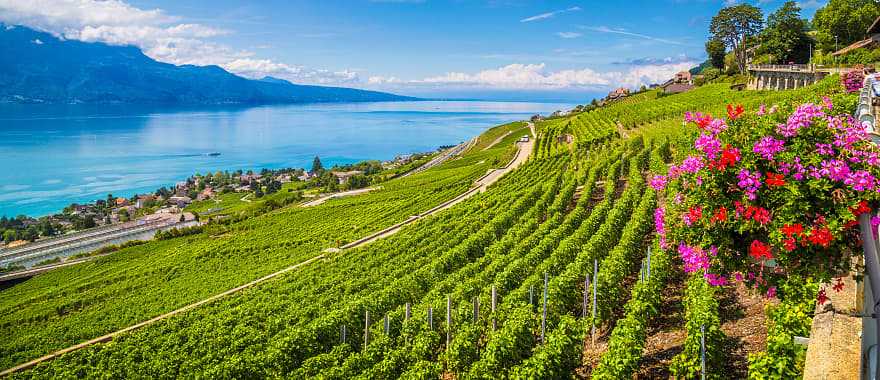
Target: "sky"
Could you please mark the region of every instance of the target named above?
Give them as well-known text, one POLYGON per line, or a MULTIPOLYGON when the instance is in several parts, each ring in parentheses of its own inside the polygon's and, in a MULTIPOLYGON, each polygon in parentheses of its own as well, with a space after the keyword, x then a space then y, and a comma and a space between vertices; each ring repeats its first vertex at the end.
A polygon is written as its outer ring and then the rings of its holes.
MULTIPOLYGON (((568 100, 601 93, 620 86, 633 88, 662 81, 705 60, 704 46, 711 18, 722 7, 738 2, 731 0, 578 1, 460 0, 451 1, 423 0, 198 1, 180 0, 0 0, 0 22, 11 25, 24 25, 69 39, 138 46, 151 58, 175 64, 217 65, 250 79, 272 76, 298 83, 342 86, 387 91, 413 96, 518 100, 568 100)), ((807 0, 800 3, 803 17, 809 18, 825 1, 807 0)), ((769 13, 781 6, 782 0, 758 0, 749 2, 769 13)))

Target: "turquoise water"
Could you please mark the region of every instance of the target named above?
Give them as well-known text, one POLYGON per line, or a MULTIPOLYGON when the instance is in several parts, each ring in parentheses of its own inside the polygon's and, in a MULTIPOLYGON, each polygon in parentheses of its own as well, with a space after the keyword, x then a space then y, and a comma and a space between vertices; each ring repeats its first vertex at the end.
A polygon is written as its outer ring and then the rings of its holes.
POLYGON ((440 146, 460 143, 495 125, 526 118, 536 113, 547 114, 558 109, 569 109, 570 105, 542 103, 474 102, 390 102, 384 103, 285 105, 244 108, 151 108, 128 106, 60 106, 0 105, 0 215, 44 215, 56 212, 73 202, 89 202, 107 195, 124 196, 153 191, 159 187, 171 185, 193 174, 219 170, 258 170, 262 168, 309 167, 314 156, 319 155, 326 166, 370 159, 386 160, 400 154, 432 150, 440 146), (212 152, 219 152, 221 156, 206 156, 212 152))

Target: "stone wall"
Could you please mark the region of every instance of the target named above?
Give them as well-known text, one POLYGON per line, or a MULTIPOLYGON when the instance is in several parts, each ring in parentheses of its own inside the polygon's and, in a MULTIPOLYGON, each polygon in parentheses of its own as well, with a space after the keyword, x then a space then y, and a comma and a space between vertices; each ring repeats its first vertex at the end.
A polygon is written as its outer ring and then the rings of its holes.
POLYGON ((748 84, 748 89, 753 90, 779 90, 794 89, 810 85, 822 79, 827 73, 817 71, 815 72, 772 70, 764 70, 756 69, 750 71, 750 76, 748 84))

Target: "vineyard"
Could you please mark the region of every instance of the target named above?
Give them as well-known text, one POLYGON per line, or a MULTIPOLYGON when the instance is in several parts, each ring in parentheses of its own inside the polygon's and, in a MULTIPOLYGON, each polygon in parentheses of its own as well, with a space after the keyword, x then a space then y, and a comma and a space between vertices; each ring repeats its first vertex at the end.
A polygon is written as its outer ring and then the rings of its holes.
MULTIPOLYGON (((726 84, 708 85, 670 97, 651 91, 585 113, 537 122, 538 138, 531 159, 482 192, 438 214, 405 226, 400 232, 362 247, 328 253, 324 259, 249 289, 119 337, 109 343, 90 346, 12 375, 21 378, 257 378, 388 379, 392 378, 449 379, 517 379, 670 377, 699 378, 702 371, 701 351, 705 345, 707 377, 797 378, 806 348, 791 345, 792 336, 808 334, 817 285, 813 280, 793 278, 779 291, 786 296, 758 313, 765 326, 758 344, 744 344, 726 310, 737 307, 749 291, 712 286, 702 275, 685 274, 677 251, 663 248, 654 232, 657 207, 671 201, 668 193, 648 185, 654 173, 665 173, 670 162, 680 162, 698 134, 694 127, 681 125, 684 112, 701 111, 723 116, 726 104, 757 106, 819 100, 838 91, 839 82, 833 77, 808 88, 777 92, 732 91, 726 84)), ((0 292, 0 366, 5 368, 156 316, 320 254, 424 211, 463 192, 488 169, 504 165, 515 152, 514 141, 528 130, 523 122, 489 129, 463 156, 426 171, 386 183, 377 192, 334 200, 312 208, 287 207, 241 221, 212 224, 203 233, 131 247, 91 263, 53 271, 0 292)), ((835 104, 852 108, 852 97, 834 93, 835 104)))

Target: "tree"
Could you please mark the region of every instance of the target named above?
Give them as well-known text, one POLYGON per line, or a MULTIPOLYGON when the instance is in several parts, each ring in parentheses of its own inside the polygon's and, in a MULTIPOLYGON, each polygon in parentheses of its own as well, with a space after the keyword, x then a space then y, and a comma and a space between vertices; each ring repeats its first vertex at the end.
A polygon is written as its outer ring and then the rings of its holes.
POLYGON ((722 8, 716 16, 714 16, 710 24, 710 31, 713 39, 717 39, 721 41, 734 52, 736 66, 740 72, 745 72, 747 60, 747 48, 746 39, 756 35, 760 32, 763 24, 763 15, 761 10, 754 6, 747 4, 740 4, 734 6, 722 8))
POLYGON ((795 1, 787 1, 776 11, 767 17, 767 25, 762 34, 762 44, 760 49, 762 53, 770 54, 776 63, 786 63, 790 62, 801 63, 806 63, 809 59, 810 40, 806 32, 808 22, 800 17, 800 9, 795 1))
POLYGON ((121 209, 120 209, 118 213, 120 223, 121 222, 128 222, 130 219, 130 215, 127 209, 123 208, 121 209))
POLYGON ((358 189, 363 188, 369 185, 369 178, 362 174, 357 174, 348 178, 346 185, 348 189, 358 189))
POLYGON ((726 46, 722 40, 714 38, 707 41, 705 48, 710 61, 712 67, 723 70, 724 68, 724 59, 726 52, 726 46))
POLYGON ((880 14, 880 6, 875 0, 830 0, 825 6, 817 10, 813 19, 813 26, 816 31, 816 37, 823 52, 832 52, 864 38, 868 28, 880 14))
POLYGON ((17 240, 17 233, 14 229, 8 229, 3 232, 3 238, 4 242, 8 243, 17 240))
POLYGON ((316 156, 313 161, 311 172, 312 173, 318 174, 324 170, 323 166, 319 157, 317 156, 316 156))

